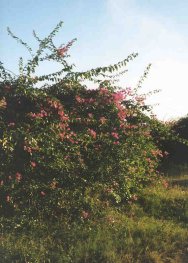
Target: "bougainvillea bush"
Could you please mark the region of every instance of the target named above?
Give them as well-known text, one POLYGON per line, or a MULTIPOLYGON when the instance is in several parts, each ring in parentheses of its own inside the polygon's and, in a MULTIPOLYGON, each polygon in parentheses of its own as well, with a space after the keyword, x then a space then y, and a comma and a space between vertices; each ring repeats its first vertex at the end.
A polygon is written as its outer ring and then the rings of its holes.
POLYGON ((149 109, 145 104, 145 97, 137 94, 134 88, 118 88, 113 80, 125 72, 124 66, 138 54, 132 54, 126 59, 112 66, 94 69, 84 72, 73 72, 73 66, 67 63, 67 53, 74 41, 70 41, 67 45, 56 47, 52 40, 63 23, 59 23, 49 36, 42 40, 34 33, 35 37, 39 43, 39 48, 34 55, 28 45, 8 31, 11 36, 23 44, 31 54, 31 58, 24 67, 23 59, 20 57, 19 74, 15 76, 7 71, 1 62, 0 104, 0 207, 4 214, 9 215, 25 211, 33 214, 43 210, 50 215, 58 215, 71 210, 72 214, 76 215, 81 213, 86 218, 91 214, 93 206, 98 202, 119 204, 123 202, 136 200, 138 190, 148 184, 155 178, 158 161, 162 154, 156 145, 151 133, 150 123, 144 112, 149 109), (47 75, 37 76, 35 71, 39 63, 43 60, 60 62, 63 70, 47 75), (91 88, 82 83, 87 79, 98 84, 98 88, 91 88), (97 198, 93 198, 97 191, 97 198))

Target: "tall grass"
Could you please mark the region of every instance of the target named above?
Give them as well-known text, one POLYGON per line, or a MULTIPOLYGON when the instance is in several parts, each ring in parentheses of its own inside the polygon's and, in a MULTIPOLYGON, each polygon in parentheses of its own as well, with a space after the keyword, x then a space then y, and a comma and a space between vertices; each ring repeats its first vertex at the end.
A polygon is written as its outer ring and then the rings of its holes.
POLYGON ((87 263, 144 263, 154 262, 158 263, 162 262, 181 263, 187 262, 186 246, 188 243, 188 232, 186 228, 187 216, 188 191, 179 187, 170 187, 166 190, 161 186, 157 186, 152 188, 150 187, 142 191, 137 201, 133 204, 126 205, 119 207, 108 206, 100 215, 85 219, 81 218, 71 222, 64 216, 52 221, 43 218, 16 218, 5 224, 5 220, 2 219, 2 223, 1 246, 0 253, 2 262, 19 262, 32 262, 87 263))

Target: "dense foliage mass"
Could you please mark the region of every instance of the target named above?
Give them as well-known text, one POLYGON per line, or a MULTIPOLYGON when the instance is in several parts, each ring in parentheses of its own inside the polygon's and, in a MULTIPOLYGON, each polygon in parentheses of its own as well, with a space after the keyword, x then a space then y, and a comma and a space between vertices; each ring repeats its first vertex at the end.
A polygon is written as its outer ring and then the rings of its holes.
POLYGON ((35 38, 39 41, 39 48, 34 56, 30 47, 16 36, 9 30, 9 34, 24 45, 33 56, 24 67, 22 57, 19 64, 20 72, 18 76, 13 76, 1 64, 0 103, 0 160, 0 190, 0 206, 3 213, 10 215, 20 211, 35 212, 44 210, 50 214, 57 215, 61 213, 70 213, 76 215, 83 213, 83 217, 87 217, 93 208, 93 195, 98 195, 98 199, 106 202, 120 203, 128 200, 136 200, 138 190, 152 181, 157 174, 156 169, 158 165, 158 161, 162 154, 156 145, 153 133, 152 121, 145 114, 145 110, 150 110, 144 103, 145 97, 137 94, 136 90, 131 88, 119 89, 114 83, 113 78, 126 71, 121 68, 138 54, 132 54, 126 59, 112 66, 94 69, 86 72, 73 72, 73 66, 67 63, 67 53, 74 40, 65 45, 58 48, 54 45, 52 39, 61 26, 61 22, 46 39, 40 40, 34 31, 35 38), (48 75, 36 76, 35 71, 40 61, 44 60, 61 62, 62 70, 48 75), (84 78, 98 83, 98 88, 90 89, 81 82, 84 78), (43 56, 44 49, 51 51, 43 56), (42 86, 38 86, 42 80, 42 86))
POLYGON ((16 84, 1 86, 6 105, 1 111, 1 143, 1 190, 3 206, 7 209, 7 205, 16 209, 26 205, 31 205, 35 202, 49 205, 53 201, 53 206, 62 208, 61 197, 64 190, 68 189, 85 191, 88 186, 101 185, 103 189, 103 195, 108 196, 118 202, 124 199, 130 199, 139 187, 150 181, 155 172, 159 152, 155 146, 150 135, 149 127, 142 121, 140 111, 140 98, 131 96, 131 90, 127 89, 123 91, 116 92, 106 84, 101 85, 99 89, 89 90, 78 84, 71 85, 62 82, 46 90, 37 90, 29 87, 23 90, 16 84))
MULTIPOLYGON (((169 160, 177 164, 187 164, 188 166, 188 147, 182 143, 180 142, 169 142, 169 140, 167 144, 166 142, 166 147, 169 153, 169 160)), ((182 138, 186 140, 188 140, 188 116, 186 116, 181 118, 177 121, 172 123, 171 126, 171 130, 176 134, 182 138)))

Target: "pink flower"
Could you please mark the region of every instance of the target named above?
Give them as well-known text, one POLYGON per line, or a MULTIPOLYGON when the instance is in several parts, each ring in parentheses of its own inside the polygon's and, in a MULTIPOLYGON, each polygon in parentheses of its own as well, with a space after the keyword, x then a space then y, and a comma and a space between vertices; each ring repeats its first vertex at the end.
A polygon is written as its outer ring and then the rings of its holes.
POLYGON ((41 112, 37 113, 32 113, 31 111, 30 116, 33 118, 42 118, 48 116, 47 112, 45 110, 41 110, 41 112))
POLYGON ((57 52, 59 56, 64 56, 65 54, 69 49, 72 45, 74 43, 75 39, 71 40, 70 43, 69 41, 67 45, 62 48, 57 49, 57 52))
POLYGON ((163 182, 163 186, 166 188, 168 188, 169 185, 167 181, 165 179, 163 182))
POLYGON ((112 95, 115 103, 121 103, 119 102, 123 101, 124 97, 125 97, 123 92, 119 91, 121 92, 117 92, 112 95))
POLYGON ((24 150, 28 152, 28 153, 32 153, 32 148, 27 146, 24 146, 24 150))
POLYGON ((111 133, 111 134, 115 139, 119 139, 119 137, 118 133, 114 132, 111 133))
POLYGON ((93 138, 96 139, 96 132, 92 129, 88 129, 88 131, 93 138))
POLYGON ((41 117, 44 117, 48 115, 46 111, 45 110, 41 110, 41 117))
POLYGON ((63 110, 59 110, 58 112, 59 116, 63 117, 65 115, 63 110))
POLYGON ((75 98, 78 103, 83 103, 84 101, 84 99, 79 96, 76 96, 75 98))
POLYGON ((124 120, 126 118, 127 114, 124 109, 120 108, 119 109, 118 116, 120 120, 124 120))
POLYGON ((32 167, 36 167, 36 163, 32 161, 31 164, 32 167))
POLYGON ((22 179, 22 175, 18 172, 16 174, 16 179, 18 182, 22 179))
POLYGON ((62 118, 61 116, 61 120, 64 121, 68 121, 69 119, 70 118, 66 115, 65 114, 62 118))
POLYGON ((64 47, 63 48, 59 48, 57 51, 58 55, 60 56, 64 56, 65 54, 68 50, 68 48, 64 47))
POLYGON ((65 136, 65 132, 63 132, 59 134, 60 138, 63 140, 65 136))
POLYGON ((89 99, 84 99, 83 103, 84 102, 90 104, 94 103, 95 101, 95 99, 93 98, 87 98, 89 99))
POLYGON ((75 143, 75 141, 71 138, 69 138, 69 140, 71 143, 75 143))
POLYGON ((45 196, 47 194, 43 191, 42 191, 39 193, 43 196, 45 196))
POLYGON ((50 105, 52 107, 56 109, 61 109, 62 107, 62 106, 58 101, 52 100, 49 98, 48 97, 48 102, 50 105))

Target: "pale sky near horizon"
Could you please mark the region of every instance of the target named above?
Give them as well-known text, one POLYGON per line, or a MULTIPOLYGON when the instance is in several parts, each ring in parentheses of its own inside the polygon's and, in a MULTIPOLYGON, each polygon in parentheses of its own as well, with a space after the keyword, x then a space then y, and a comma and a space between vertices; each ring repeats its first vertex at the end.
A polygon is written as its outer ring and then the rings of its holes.
MULTIPOLYGON (((78 40, 70 51, 71 59, 76 65, 78 70, 84 70, 104 65, 112 64, 127 57, 131 52, 138 52, 139 56, 133 61, 128 64, 128 72, 121 81, 122 86, 135 86, 147 65, 152 62, 152 67, 147 79, 143 84, 141 92, 143 93, 157 89, 161 89, 160 93, 152 95, 148 100, 152 104, 160 104, 154 107, 154 111, 161 120, 173 119, 184 116, 188 113, 188 72, 188 0, 94 0, 48 0, 44 1, 30 0, 0 0, 0 8, 1 12, 0 25, 0 59, 5 65, 5 67, 16 73, 18 68, 18 58, 22 55, 26 57, 26 50, 9 37, 6 31, 8 25, 14 33, 35 48, 36 43, 32 35, 32 30, 35 29, 41 37, 45 37, 55 26, 61 20, 65 21, 63 28, 56 37, 57 46, 76 37, 78 40)), ((48 71, 53 71, 53 66, 44 69, 48 71)))

